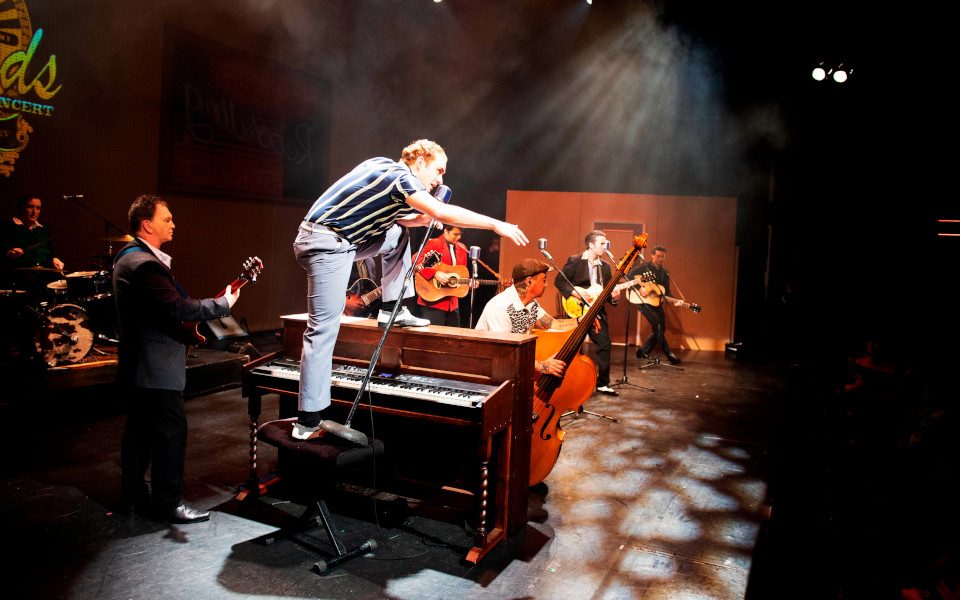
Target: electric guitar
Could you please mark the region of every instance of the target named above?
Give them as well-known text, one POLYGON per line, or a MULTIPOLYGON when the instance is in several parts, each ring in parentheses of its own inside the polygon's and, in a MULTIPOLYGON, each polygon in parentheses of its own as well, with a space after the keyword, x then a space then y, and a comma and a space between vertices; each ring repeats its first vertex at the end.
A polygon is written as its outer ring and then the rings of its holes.
POLYGON ((375 286, 374 282, 369 279, 364 278, 360 278, 353 283, 348 290, 346 297, 346 302, 343 314, 348 316, 367 317, 376 310, 378 310, 380 303, 379 301, 382 295, 382 286, 375 286))
MULTIPOLYGON (((253 256, 247 258, 242 265, 243 272, 230 284, 231 289, 235 291, 241 288, 247 283, 256 283, 258 276, 263 269, 263 263, 258 257, 253 256)), ((206 337, 199 332, 199 321, 184 321, 181 325, 184 335, 185 341, 197 345, 201 345, 206 342, 206 337)), ((226 291, 226 287, 215 296, 215 298, 222 297, 226 291)))
POLYGON ((432 250, 424 259, 418 269, 429 267, 439 272, 447 273, 451 275, 446 284, 442 284, 434 277, 427 279, 423 277, 415 277, 415 288, 418 295, 426 302, 434 302, 449 296, 464 298, 470 290, 471 284, 478 285, 512 285, 513 281, 471 279, 466 265, 451 265, 440 262, 440 254, 432 250), (428 265, 428 258, 431 259, 428 265))

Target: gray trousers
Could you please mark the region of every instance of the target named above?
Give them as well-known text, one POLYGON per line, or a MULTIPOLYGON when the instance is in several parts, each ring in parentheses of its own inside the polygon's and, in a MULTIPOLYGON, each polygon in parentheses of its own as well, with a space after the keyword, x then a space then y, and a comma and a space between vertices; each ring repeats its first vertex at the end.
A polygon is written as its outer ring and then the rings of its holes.
MULTIPOLYGON (((333 351, 338 334, 353 260, 378 256, 382 258, 382 299, 387 302, 399 300, 405 276, 411 265, 408 233, 406 228, 395 224, 380 237, 369 241, 358 247, 325 227, 303 222, 293 245, 296 261, 307 271, 307 302, 308 322, 303 338, 300 368, 299 410, 309 412, 321 411, 331 404, 331 376, 333 351)), ((415 293, 411 284, 403 297, 410 297, 415 293)))

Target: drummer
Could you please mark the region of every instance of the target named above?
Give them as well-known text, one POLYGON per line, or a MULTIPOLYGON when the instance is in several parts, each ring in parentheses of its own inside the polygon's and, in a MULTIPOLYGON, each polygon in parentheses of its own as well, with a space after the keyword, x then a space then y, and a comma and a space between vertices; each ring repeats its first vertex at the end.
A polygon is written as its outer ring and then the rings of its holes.
POLYGON ((4 222, 0 235, 0 246, 4 250, 5 268, 51 267, 63 271, 64 263, 54 255, 51 238, 48 230, 38 220, 43 205, 40 198, 29 196, 23 196, 17 199, 17 216, 4 222))

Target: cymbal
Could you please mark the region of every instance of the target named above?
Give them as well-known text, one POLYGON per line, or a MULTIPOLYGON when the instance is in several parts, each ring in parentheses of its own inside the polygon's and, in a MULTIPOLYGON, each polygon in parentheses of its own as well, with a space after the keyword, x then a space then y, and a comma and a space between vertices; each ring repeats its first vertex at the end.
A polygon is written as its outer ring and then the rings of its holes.
POLYGON ((43 272, 60 273, 62 272, 58 269, 50 267, 34 266, 30 267, 22 267, 14 268, 15 271, 28 272, 43 272))
POLYGON ((122 242, 128 242, 133 240, 134 238, 127 234, 122 235, 107 236, 99 238, 105 241, 122 242))

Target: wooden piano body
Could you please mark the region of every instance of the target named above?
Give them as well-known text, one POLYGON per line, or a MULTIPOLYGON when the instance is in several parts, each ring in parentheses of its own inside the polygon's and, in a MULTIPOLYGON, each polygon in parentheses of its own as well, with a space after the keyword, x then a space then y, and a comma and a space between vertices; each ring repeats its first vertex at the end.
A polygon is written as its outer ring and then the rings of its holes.
MULTIPOLYGON (((373 432, 386 446, 385 460, 377 463, 377 489, 465 510, 474 530, 474 545, 465 558, 475 563, 504 538, 517 532, 527 522, 527 497, 530 455, 535 336, 482 332, 468 329, 432 326, 412 329, 394 328, 388 336, 375 371, 446 379, 490 386, 490 394, 479 407, 462 407, 424 400, 393 398, 383 392, 364 396, 350 425, 371 435, 369 405, 373 404, 373 432)), ((256 477, 257 444, 256 433, 264 394, 280 394, 280 418, 296 416, 298 381, 262 374, 281 359, 299 360, 306 314, 283 316, 284 351, 261 357, 245 367, 243 386, 251 422, 251 477, 256 477)), ((333 363, 366 368, 383 332, 375 320, 343 317, 333 363)), ((332 386, 333 407, 341 423, 355 397, 356 391, 332 386)))

